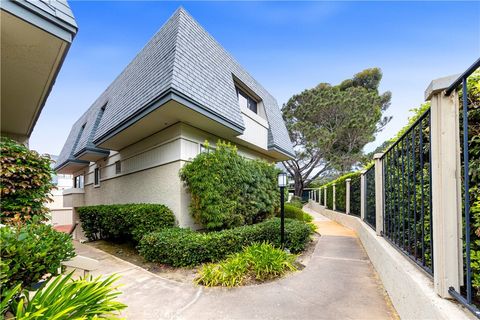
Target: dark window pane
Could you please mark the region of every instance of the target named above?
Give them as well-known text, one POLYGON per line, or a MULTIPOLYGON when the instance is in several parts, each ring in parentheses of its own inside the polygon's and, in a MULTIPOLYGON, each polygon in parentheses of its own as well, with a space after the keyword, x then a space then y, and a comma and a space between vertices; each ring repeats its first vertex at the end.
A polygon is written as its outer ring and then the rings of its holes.
POLYGON ((256 113, 257 113, 257 102, 250 98, 248 98, 248 108, 252 111, 256 113))
POLYGON ((117 161, 116 160, 115 165, 116 174, 120 174, 121 172, 121 161, 117 161))

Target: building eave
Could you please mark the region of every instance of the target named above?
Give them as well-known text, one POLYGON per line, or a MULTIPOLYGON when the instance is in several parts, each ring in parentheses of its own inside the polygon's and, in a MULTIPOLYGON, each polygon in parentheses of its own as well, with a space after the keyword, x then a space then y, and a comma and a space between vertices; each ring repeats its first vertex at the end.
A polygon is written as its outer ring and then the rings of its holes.
POLYGON ((120 132, 124 130, 149 114, 169 101, 173 100, 229 128, 236 132, 238 134, 242 134, 245 129, 244 126, 240 126, 232 121, 218 114, 211 111, 210 110, 179 92, 170 88, 156 99, 121 123, 94 140, 93 143, 96 145, 100 145, 120 132))

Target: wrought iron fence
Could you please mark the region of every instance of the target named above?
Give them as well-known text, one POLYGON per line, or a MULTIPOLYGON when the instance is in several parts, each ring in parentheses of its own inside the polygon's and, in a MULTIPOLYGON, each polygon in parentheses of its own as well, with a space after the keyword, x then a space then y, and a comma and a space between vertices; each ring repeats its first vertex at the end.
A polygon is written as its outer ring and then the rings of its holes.
POLYGON ((368 169, 364 175, 365 177, 365 216, 364 220, 368 225, 374 229, 376 229, 376 220, 375 185, 375 166, 373 166, 368 169))
POLYGON ((326 187, 327 189, 327 194, 326 205, 327 209, 333 210, 333 184, 331 184, 326 187))
POLYGON ((461 86, 460 95, 462 99, 460 118, 461 122, 462 154, 463 184, 462 188, 463 192, 463 222, 464 230, 463 234, 464 280, 460 292, 458 292, 453 288, 449 288, 449 293, 478 317, 480 319, 480 311, 478 308, 480 305, 480 227, 478 226, 480 222, 480 92, 479 88, 480 80, 480 72, 475 72, 480 66, 480 58, 462 74, 446 91, 447 96, 457 89, 461 86), (472 90, 468 90, 470 86, 472 90))
POLYGON ((350 214, 356 216, 360 216, 361 214, 361 177, 359 174, 359 176, 352 178, 350 184, 350 214))
POLYGON ((383 154, 384 188, 384 228, 383 235, 396 247, 430 274, 433 275, 433 254, 432 231, 431 164, 430 131, 430 108, 383 154))
POLYGON ((346 213, 346 184, 345 180, 340 180, 342 181, 337 182, 335 186, 335 210, 342 213, 346 213))

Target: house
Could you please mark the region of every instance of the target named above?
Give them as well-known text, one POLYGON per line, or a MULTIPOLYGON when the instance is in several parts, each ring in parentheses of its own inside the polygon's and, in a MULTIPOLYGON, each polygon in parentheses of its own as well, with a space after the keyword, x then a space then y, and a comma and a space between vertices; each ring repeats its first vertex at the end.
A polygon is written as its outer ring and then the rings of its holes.
MULTIPOLYGON (((63 204, 63 192, 65 189, 69 189, 73 187, 73 176, 69 174, 56 174, 52 176, 52 181, 55 187, 51 192, 51 196, 52 202, 46 203, 46 207, 50 210, 50 223, 54 226, 66 226, 67 229, 74 224, 72 212, 72 207, 65 207, 63 204)), ((54 162, 51 166, 55 166, 56 161, 58 160, 58 156, 54 155, 50 155, 50 157, 54 162)))
POLYGON ((34 1, 30 0, 1 0, 0 5, 1 55, 1 135, 9 137, 23 144, 27 144, 36 122, 40 114, 75 35, 77 31, 77 26, 71 10, 65 0, 34 1))
POLYGON ((180 226, 195 227, 188 209, 190 198, 179 177, 179 169, 206 148, 202 145, 207 139, 213 147, 219 139, 230 141, 238 146, 239 153, 248 158, 263 159, 273 162, 289 159, 294 155, 292 145, 276 100, 236 62, 232 56, 183 9, 179 8, 130 63, 73 126, 59 157, 56 171, 60 174, 72 174, 74 178, 74 188, 64 191, 65 205, 75 207, 87 205, 129 203, 161 203, 167 205, 175 214, 180 226))

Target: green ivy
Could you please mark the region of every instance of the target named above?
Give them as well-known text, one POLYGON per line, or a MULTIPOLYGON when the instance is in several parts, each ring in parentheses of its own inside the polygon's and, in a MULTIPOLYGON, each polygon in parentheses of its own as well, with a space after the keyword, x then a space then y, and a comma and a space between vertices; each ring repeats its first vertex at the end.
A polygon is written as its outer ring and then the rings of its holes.
POLYGON ((43 220, 47 220, 48 209, 46 208, 45 203, 51 200, 49 195, 53 186, 52 179, 51 158, 47 155, 41 155, 10 139, 2 137, 0 141, 0 160, 1 166, 0 183, 2 206, 0 216, 2 224, 23 223, 29 220, 36 216, 43 220))
POLYGON ((200 154, 191 162, 185 165, 180 172, 180 176, 191 194, 192 200, 189 208, 195 220, 209 230, 218 230, 256 223, 274 215, 278 211, 279 205, 279 191, 277 185, 277 179, 278 169, 265 161, 255 160, 249 160, 237 154, 237 148, 229 143, 219 141, 215 149, 209 147, 206 142, 208 151, 200 154))

